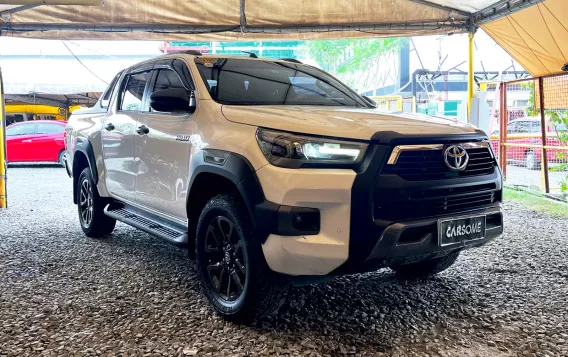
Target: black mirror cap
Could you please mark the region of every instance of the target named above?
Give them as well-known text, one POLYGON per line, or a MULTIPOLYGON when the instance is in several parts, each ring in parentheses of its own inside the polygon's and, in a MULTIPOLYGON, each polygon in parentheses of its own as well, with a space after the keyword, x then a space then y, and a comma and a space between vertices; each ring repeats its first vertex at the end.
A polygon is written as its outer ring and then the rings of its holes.
POLYGON ((182 88, 170 88, 156 91, 150 95, 150 106, 153 110, 161 112, 194 112, 196 104, 194 95, 192 90, 188 95, 188 91, 182 88))
POLYGON ((372 99, 369 97, 365 95, 361 96, 374 108, 377 108, 378 106, 376 102, 372 99))

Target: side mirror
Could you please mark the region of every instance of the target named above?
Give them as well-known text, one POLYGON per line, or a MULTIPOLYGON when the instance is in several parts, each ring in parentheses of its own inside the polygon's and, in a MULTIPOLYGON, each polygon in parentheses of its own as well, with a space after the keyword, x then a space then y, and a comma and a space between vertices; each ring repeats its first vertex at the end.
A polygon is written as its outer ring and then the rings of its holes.
POLYGON ((153 110, 161 112, 187 112, 191 113, 195 110, 196 104, 195 97, 192 90, 189 94, 184 88, 170 88, 156 91, 150 95, 150 106, 153 110))
POLYGON ((367 96, 364 95, 362 96, 372 107, 377 108, 378 105, 377 104, 374 100, 367 96))

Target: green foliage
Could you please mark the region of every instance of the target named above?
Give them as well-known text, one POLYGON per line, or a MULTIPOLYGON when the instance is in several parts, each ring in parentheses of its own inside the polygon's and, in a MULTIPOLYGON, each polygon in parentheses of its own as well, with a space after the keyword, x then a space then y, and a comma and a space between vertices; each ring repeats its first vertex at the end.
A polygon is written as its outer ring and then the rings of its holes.
POLYGON ((335 74, 342 74, 364 70, 369 67, 369 63, 374 63, 383 56, 390 54, 398 53, 400 46, 408 40, 407 38, 377 38, 375 39, 352 39, 326 40, 306 41, 306 48, 310 56, 325 70, 335 74))
MULTIPOLYGON (((553 126, 555 134, 563 146, 568 146, 568 112, 563 110, 563 111, 546 110, 546 114, 550 121, 550 124, 553 126)), ((550 169, 552 171, 568 171, 568 164, 567 162, 568 156, 565 151, 561 152, 557 152, 555 156, 557 160, 564 162, 563 163, 550 169)), ((560 181, 560 187, 562 192, 568 192, 568 175, 560 181)))
POLYGON ((525 192, 525 191, 506 188, 504 190, 504 200, 518 202, 526 208, 539 212, 545 213, 558 218, 568 219, 568 207, 566 204, 549 199, 543 196, 539 196, 525 192))
POLYGON ((535 90, 534 86, 535 82, 531 81, 527 83, 522 83, 521 86, 523 90, 529 89, 530 93, 530 95, 528 101, 528 106, 526 110, 528 115, 530 116, 534 116, 538 115, 538 112, 535 105, 535 90))

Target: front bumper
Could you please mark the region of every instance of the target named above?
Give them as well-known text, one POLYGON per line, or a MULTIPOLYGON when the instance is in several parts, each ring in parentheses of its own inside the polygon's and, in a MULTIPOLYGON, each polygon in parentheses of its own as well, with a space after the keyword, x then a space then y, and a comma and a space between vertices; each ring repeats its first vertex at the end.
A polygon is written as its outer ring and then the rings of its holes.
POLYGON ((356 264, 347 264, 336 270, 333 274, 340 274, 357 273, 376 270, 381 268, 395 265, 413 263, 446 255, 451 252, 481 246, 501 236, 503 232, 503 216, 501 206, 497 206, 455 214, 417 220, 393 223, 386 227, 368 254, 356 264), (449 246, 440 246, 438 238, 439 234, 438 225, 438 220, 458 217, 486 215, 487 225, 485 237, 479 240, 465 241, 460 244, 449 246))
MULTIPOLYGON (((501 208, 502 178, 499 170, 496 166, 493 173, 469 177, 422 181, 407 181, 396 175, 381 173, 386 158, 392 150, 392 146, 372 144, 364 162, 355 170, 308 169, 290 170, 267 165, 256 173, 267 201, 280 205, 318 209, 321 216, 321 227, 319 233, 314 235, 292 236, 270 234, 262 246, 266 261, 271 269, 284 274, 296 276, 335 275, 372 271, 380 268, 443 256, 453 251, 482 245, 501 235, 503 231, 503 217, 501 208), (438 243, 438 220, 468 216, 487 215, 487 231, 484 239, 466 242, 459 245, 441 247, 438 243), (456 210, 444 212, 430 208, 444 203, 449 206, 472 202, 456 210), (479 204, 480 200, 490 196, 490 201, 479 204)), ((450 139, 440 138, 436 142, 449 143, 466 139, 454 137, 450 139)), ((481 137, 467 137, 466 140, 481 140, 481 137)))

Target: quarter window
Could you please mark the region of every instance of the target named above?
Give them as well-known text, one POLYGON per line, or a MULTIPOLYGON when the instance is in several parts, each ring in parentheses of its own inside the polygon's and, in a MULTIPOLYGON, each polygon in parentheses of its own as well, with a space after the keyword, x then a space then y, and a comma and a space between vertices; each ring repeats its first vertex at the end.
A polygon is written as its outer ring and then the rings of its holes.
POLYGON ((117 83, 122 73, 122 71, 121 70, 114 78, 103 95, 101 99, 101 107, 106 108, 108 108, 111 98, 117 83))
POLYGON ((120 110, 131 111, 138 111, 141 109, 144 92, 146 85, 149 80, 151 76, 150 70, 145 72, 137 73, 128 75, 125 81, 126 81, 121 94, 122 99, 121 102, 120 110))

